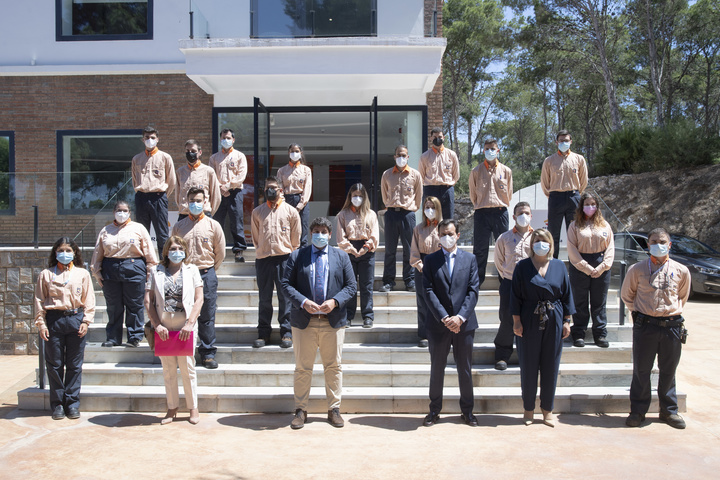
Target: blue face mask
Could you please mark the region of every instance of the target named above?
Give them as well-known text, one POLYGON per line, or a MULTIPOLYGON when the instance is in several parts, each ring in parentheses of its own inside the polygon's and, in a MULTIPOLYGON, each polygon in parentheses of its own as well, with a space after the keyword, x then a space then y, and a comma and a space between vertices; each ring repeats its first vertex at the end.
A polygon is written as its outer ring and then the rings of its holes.
POLYGON ((312 236, 312 244, 317 248, 321 249, 327 246, 329 238, 329 235, 320 233, 313 233, 312 236))
POLYGON ((233 146, 234 142, 234 140, 232 139, 222 139, 221 142, 221 146, 226 150, 233 146))
POLYGON ((197 216, 201 213, 203 212, 203 203, 199 202, 190 202, 188 206, 189 210, 192 215, 197 216))
POLYGON ((558 149, 563 153, 570 149, 571 142, 559 142, 558 145, 558 149))
POLYGON ((172 263, 177 264, 181 263, 184 260, 185 256, 185 252, 181 250, 175 250, 168 253, 168 257, 172 263))
POLYGON ((649 252, 653 257, 660 258, 664 257, 668 255, 670 249, 669 245, 665 244, 653 244, 649 246, 649 252))
POLYGON ((536 255, 541 256, 545 256, 549 253, 550 249, 550 243, 546 242, 539 241, 533 244, 533 250, 536 255))
POLYGON ((70 252, 56 252, 56 257, 58 261, 59 262, 64 265, 68 265, 70 263, 74 260, 74 253, 70 252))

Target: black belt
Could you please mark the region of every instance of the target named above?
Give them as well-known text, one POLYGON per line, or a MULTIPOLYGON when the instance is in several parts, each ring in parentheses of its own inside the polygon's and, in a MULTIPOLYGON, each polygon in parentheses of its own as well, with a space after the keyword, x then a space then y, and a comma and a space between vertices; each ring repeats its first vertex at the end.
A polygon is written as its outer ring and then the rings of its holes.
POLYGON ((203 269, 199 269, 199 271, 201 274, 205 274, 211 270, 215 269, 213 268, 215 267, 208 267, 210 268, 203 269))
POLYGON ((551 190, 550 195, 555 194, 575 194, 580 192, 577 190, 571 190, 569 191, 552 191, 551 190))
POLYGON ((84 312, 84 308, 82 307, 78 307, 80 308, 65 310, 59 310, 55 309, 51 310, 48 310, 46 314, 49 313, 54 313, 55 315, 62 316, 72 316, 84 312))
POLYGON ((675 327, 682 326, 684 322, 684 318, 680 315, 665 317, 654 317, 635 311, 631 313, 635 324, 640 325, 647 323, 661 327, 675 327))

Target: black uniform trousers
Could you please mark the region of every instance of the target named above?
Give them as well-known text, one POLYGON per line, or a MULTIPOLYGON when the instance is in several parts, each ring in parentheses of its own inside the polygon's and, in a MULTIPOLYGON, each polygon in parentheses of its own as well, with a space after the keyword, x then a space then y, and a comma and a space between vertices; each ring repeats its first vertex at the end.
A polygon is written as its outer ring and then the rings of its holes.
POLYGON ((225 219, 227 215, 229 219, 230 232, 233 239, 232 250, 234 254, 246 250, 247 246, 244 229, 244 196, 242 187, 237 189, 230 189, 228 197, 222 197, 220 205, 218 209, 215 213, 214 218, 224 228, 225 219))
POLYGON ((102 263, 103 291, 106 302, 108 321, 106 325, 106 340, 111 341, 118 345, 122 344, 123 322, 123 316, 128 330, 127 336, 129 341, 135 340, 140 341, 144 335, 144 297, 147 277, 145 260, 141 258, 104 258, 102 263))
POLYGON ((477 208, 474 213, 474 227, 473 250, 477 262, 480 287, 486 278, 487 261, 489 253, 489 247, 491 234, 496 241, 500 235, 508 230, 509 222, 507 207, 477 208))
POLYGON ((72 407, 79 408, 83 358, 87 335, 80 339, 78 332, 85 314, 81 312, 67 316, 56 310, 47 310, 46 315, 46 323, 49 333, 49 340, 45 342, 44 351, 50 390, 50 402, 52 411, 59 405, 63 405, 67 409, 72 407))
POLYGON ((448 355, 452 345, 453 355, 457 369, 460 394, 460 403, 461 412, 467 415, 471 414, 474 406, 474 396, 472 380, 472 352, 475 330, 465 331, 456 334, 447 329, 443 324, 438 327, 431 327, 433 331, 428 331, 428 344, 431 361, 430 385, 429 389, 430 412, 438 413, 442 411, 444 379, 448 355))
POLYGON ((442 185, 425 185, 423 188, 423 209, 427 197, 432 196, 438 198, 442 206, 442 213, 443 219, 454 219, 454 207, 455 201, 454 186, 442 185))
POLYGON ((651 401, 651 374, 656 355, 659 371, 658 387, 659 411, 663 414, 677 414, 678 410, 675 374, 681 355, 682 344, 680 338, 681 327, 662 327, 645 322, 640 325, 636 322, 633 327, 633 374, 630 390, 631 413, 644 415, 648 412, 651 401))
MULTIPOLYGON (((537 316, 534 316, 527 327, 524 323, 522 337, 516 337, 516 342, 521 374, 521 387, 524 410, 531 411, 535 409, 538 383, 538 370, 540 374, 540 405, 542 409, 552 411, 554 406, 554 400, 562 351, 562 323, 550 318, 544 330, 539 330, 537 316)), ((553 305, 562 312, 562 306, 558 301, 553 305)))
MULTIPOLYGON (((426 325, 427 309, 427 301, 423 284, 423 274, 415 267, 414 272, 416 291, 417 319, 418 327, 418 335, 419 339, 427 339, 426 325)), ((421 252, 420 256, 423 261, 427 254, 422 254, 421 252)))
POLYGON ((388 208, 384 216, 385 242, 384 271, 383 269, 383 284, 388 285, 395 286, 397 245, 399 239, 403 247, 403 261, 402 276, 406 286, 413 284, 414 281, 410 264, 410 254, 413 230, 416 224, 415 212, 402 209, 388 208))
MULTIPOLYGON (((579 338, 584 339, 590 317, 592 317, 592 330, 594 339, 607 336, 607 316, 606 309, 607 295, 610 283, 610 270, 605 271, 599 278, 593 278, 569 264, 568 271, 576 312, 573 316, 573 326, 570 333, 574 341, 579 338)), ((593 267, 597 267, 603 261, 604 252, 588 254, 581 254, 582 258, 593 267)))
MULTIPOLYGON (((354 275, 358 279, 357 288, 360 294, 360 309, 363 320, 368 319, 374 320, 373 301, 373 291, 375 260, 375 252, 367 252, 358 258, 353 255, 349 255, 354 275)), ((348 322, 354 319, 357 307, 357 295, 352 295, 346 305, 348 322)), ((350 242, 356 250, 360 251, 367 240, 351 240, 350 242)))
POLYGON ((273 315, 272 297, 274 285, 279 307, 278 315, 281 337, 287 336, 291 337, 292 333, 290 321, 290 302, 286 301, 280 282, 290 254, 255 259, 256 275, 259 293, 258 316, 258 330, 259 338, 269 340, 272 330, 271 324, 273 315))
POLYGON ((159 257, 162 257, 163 247, 169 236, 168 207, 168 200, 165 192, 153 192, 147 193, 138 191, 135 195, 135 202, 136 218, 149 232, 151 225, 154 226, 159 257))
MULTIPOLYGON (((306 204, 301 211, 300 209, 298 212, 300 216, 302 229, 301 234, 301 241, 300 248, 301 248, 309 244, 308 238, 309 226, 309 210, 306 204)), ((302 198, 302 194, 285 194, 284 198, 287 203, 291 206, 296 207, 302 198)))
POLYGON ((198 351, 202 359, 211 358, 215 357, 217 349, 215 346, 216 340, 215 325, 215 321, 217 298, 217 292, 218 282, 214 266, 209 268, 199 270, 203 281, 203 293, 204 301, 198 319, 198 332, 199 342, 198 351))
POLYGON ((548 199, 548 229, 553 238, 554 244, 554 258, 558 258, 560 247, 560 242, 562 223, 564 219, 566 230, 574 219, 575 212, 579 204, 580 198, 579 192, 574 190, 562 192, 556 191, 550 192, 548 199))
POLYGON ((499 316, 500 324, 494 341, 495 347, 495 362, 502 360, 508 362, 513 352, 513 342, 515 338, 513 330, 513 321, 510 309, 510 302, 512 281, 509 279, 501 278, 499 289, 499 316))

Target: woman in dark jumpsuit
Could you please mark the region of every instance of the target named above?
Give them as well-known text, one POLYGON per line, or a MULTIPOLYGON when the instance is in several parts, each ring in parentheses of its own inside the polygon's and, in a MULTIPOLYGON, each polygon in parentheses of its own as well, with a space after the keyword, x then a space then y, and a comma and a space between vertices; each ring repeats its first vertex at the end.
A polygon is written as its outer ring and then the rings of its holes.
POLYGON ((515 268, 512 281, 511 304, 521 376, 521 385, 524 408, 524 424, 532 425, 537 393, 538 373, 540 371, 540 404, 543 415, 543 424, 554 427, 554 419, 552 413, 562 350, 563 339, 570 335, 570 320, 575 311, 567 270, 562 261, 553 258, 553 238, 547 229, 540 229, 533 232, 530 242, 532 247, 529 258, 520 261, 515 268))

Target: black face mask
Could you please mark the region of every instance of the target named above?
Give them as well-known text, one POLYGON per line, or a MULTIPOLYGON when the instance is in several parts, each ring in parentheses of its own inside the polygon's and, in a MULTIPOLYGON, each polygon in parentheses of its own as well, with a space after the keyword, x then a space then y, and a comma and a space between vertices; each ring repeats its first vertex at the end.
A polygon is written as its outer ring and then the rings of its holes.
POLYGON ((439 147, 439 146, 443 145, 443 139, 438 137, 434 137, 436 138, 433 138, 433 143, 434 145, 439 147))
POLYGON ((272 202, 276 200, 278 197, 278 191, 276 188, 270 187, 265 190, 265 196, 267 200, 272 202))
POLYGON ((197 161, 198 153, 196 152, 186 152, 186 158, 188 162, 193 164, 197 161))

